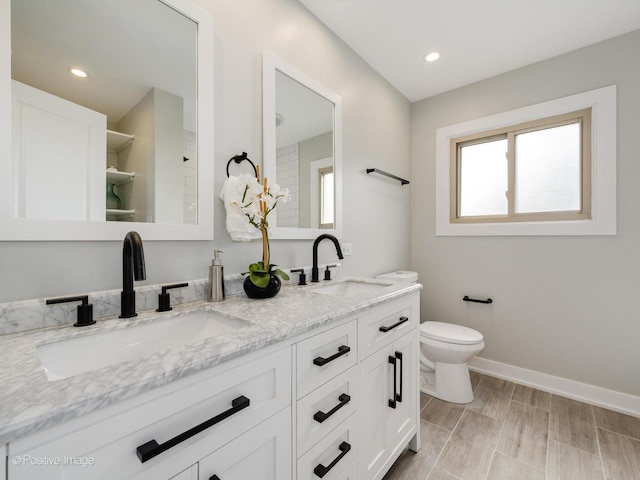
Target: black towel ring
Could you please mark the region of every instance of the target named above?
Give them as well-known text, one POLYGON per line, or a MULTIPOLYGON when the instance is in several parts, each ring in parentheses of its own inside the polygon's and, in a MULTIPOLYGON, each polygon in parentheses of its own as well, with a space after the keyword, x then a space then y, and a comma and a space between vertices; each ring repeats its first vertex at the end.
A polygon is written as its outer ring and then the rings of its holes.
POLYGON ((231 158, 228 162, 226 168, 226 173, 228 178, 229 176, 229 166, 233 160, 236 164, 240 164, 241 162, 245 160, 249 162, 253 168, 255 176, 257 177, 257 171, 256 167, 252 161, 247 157, 247 153, 243 151, 241 155, 237 155, 231 158))

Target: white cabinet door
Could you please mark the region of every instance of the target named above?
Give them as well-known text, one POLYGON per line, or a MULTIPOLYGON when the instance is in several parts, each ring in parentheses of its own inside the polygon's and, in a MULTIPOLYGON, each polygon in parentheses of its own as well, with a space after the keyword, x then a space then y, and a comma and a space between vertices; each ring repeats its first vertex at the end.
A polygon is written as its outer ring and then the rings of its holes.
POLYGON ((396 394, 401 395, 396 397, 395 408, 387 411, 389 415, 388 428, 388 437, 393 450, 389 453, 393 456, 398 453, 397 449, 402 448, 415 433, 418 420, 418 395, 417 388, 418 384, 417 375, 417 350, 419 346, 418 332, 414 331, 403 336, 392 344, 392 354, 396 359, 396 369, 397 377, 396 394))
POLYGON ((389 361, 393 353, 391 345, 390 345, 375 352, 360 364, 361 374, 361 398, 360 413, 362 421, 361 429, 360 472, 361 478, 367 479, 371 478, 380 471, 389 455, 391 446, 387 424, 391 408, 389 402, 393 400, 393 366, 389 361))
POLYGON ((203 459, 199 463, 199 480, 248 480, 252 479, 269 480, 290 480, 292 467, 291 449, 291 409, 287 408, 203 459))
POLYGON ((105 220, 106 136, 106 116, 86 108, 16 81, 12 81, 12 131, 13 181, 14 189, 12 215, 19 218, 69 220, 105 220))
POLYGON ((361 431, 360 478, 365 479, 380 479, 397 457, 400 451, 417 431, 417 360, 418 337, 414 329, 386 347, 375 352, 360 364, 361 372, 361 396, 364 400, 360 404, 362 422, 361 431))

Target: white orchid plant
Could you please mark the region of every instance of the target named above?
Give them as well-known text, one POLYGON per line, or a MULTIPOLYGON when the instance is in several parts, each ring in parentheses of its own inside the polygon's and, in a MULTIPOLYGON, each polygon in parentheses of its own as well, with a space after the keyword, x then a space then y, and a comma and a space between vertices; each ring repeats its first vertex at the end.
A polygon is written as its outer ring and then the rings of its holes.
POLYGON ((289 276, 284 271, 277 269, 277 265, 270 264, 270 250, 268 234, 269 225, 267 218, 270 213, 275 210, 279 202, 286 203, 290 198, 289 190, 274 183, 269 186, 267 178, 263 179, 262 184, 259 180, 259 169, 256 177, 246 173, 239 176, 239 198, 237 205, 246 217, 249 223, 261 232, 263 249, 262 261, 252 263, 249 267, 249 277, 252 283, 258 287, 264 288, 268 285, 271 275, 275 275, 285 280, 289 280, 289 276))

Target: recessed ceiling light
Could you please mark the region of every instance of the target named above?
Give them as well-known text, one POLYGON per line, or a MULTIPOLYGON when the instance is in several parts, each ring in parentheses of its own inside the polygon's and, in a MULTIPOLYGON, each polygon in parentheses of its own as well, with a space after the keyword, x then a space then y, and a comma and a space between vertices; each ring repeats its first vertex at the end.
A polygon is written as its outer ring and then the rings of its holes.
POLYGON ((428 62, 433 62, 439 59, 440 57, 440 53, 436 51, 426 54, 424 59, 428 62))
POLYGON ((77 68, 70 68, 69 71, 74 75, 81 78, 85 78, 88 77, 88 73, 85 71, 81 69, 77 68))

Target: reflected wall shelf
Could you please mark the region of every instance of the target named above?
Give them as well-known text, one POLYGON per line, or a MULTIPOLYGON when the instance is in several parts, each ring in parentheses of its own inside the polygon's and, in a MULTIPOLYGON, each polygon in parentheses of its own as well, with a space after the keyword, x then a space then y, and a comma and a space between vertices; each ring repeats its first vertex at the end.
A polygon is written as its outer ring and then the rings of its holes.
POLYGON ((133 209, 128 210, 118 209, 106 209, 106 212, 107 216, 122 217, 131 217, 135 214, 135 210, 133 209))
POLYGON ((126 183, 133 181, 135 176, 135 172, 129 172, 113 171, 107 170, 106 175, 107 183, 112 183, 117 186, 126 183))
POLYGON ((107 151, 117 153, 128 146, 134 139, 134 135, 131 135, 110 130, 107 130, 107 151))

